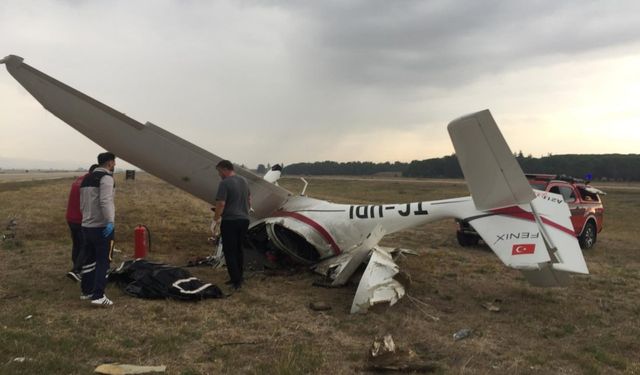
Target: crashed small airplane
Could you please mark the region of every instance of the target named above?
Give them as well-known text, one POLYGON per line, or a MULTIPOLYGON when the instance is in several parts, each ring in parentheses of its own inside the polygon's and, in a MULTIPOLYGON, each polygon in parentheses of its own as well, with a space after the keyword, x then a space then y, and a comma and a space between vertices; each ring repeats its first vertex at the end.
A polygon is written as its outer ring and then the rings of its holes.
MULTIPOLYGON (((392 256, 396 249, 380 246, 379 242, 385 235, 444 218, 456 218, 469 222, 505 265, 521 271, 530 283, 537 286, 567 286, 570 273, 588 274, 588 269, 572 228, 569 210, 561 195, 532 190, 488 109, 453 120, 447 127, 472 196, 445 200, 406 203, 361 205, 337 204, 292 193, 276 184, 280 172, 268 173, 266 180, 238 166, 235 172, 249 180, 253 205, 249 236, 255 247, 277 249, 324 276, 332 286, 345 285, 361 264, 368 262, 360 280, 350 312, 365 312, 372 305, 381 302, 396 303, 405 293, 404 286, 393 277, 400 271, 392 256)), ((24 63, 21 57, 10 55, 1 60, 11 75, 47 110, 102 147, 113 152, 119 157, 201 199, 212 204, 219 180, 215 167, 221 158, 148 122, 143 124, 105 105, 24 63)))

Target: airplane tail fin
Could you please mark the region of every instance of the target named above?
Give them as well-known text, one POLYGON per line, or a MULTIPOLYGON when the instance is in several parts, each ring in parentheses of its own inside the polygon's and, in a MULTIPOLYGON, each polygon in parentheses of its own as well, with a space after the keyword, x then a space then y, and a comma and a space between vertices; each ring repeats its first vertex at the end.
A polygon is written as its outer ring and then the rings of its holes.
POLYGON ((465 218, 497 255, 507 266, 521 270, 530 283, 537 286, 565 286, 569 280, 567 272, 588 274, 588 270, 573 230, 568 207, 560 195, 546 192, 536 192, 532 189, 488 110, 484 110, 455 120, 449 124, 448 129, 460 164, 476 207, 481 212, 465 218))
POLYGON ((535 196, 519 165, 516 161, 489 110, 485 110, 456 119, 447 126, 459 162, 478 211, 527 203, 533 200, 535 196))

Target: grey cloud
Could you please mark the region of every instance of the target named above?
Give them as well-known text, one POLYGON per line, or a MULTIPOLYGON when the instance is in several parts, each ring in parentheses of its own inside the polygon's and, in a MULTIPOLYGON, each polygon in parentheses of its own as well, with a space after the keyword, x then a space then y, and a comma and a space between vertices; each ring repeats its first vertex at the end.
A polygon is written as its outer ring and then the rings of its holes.
POLYGON ((640 23, 635 19, 640 10, 640 2, 589 2, 569 3, 554 1, 468 1, 462 2, 436 1, 359 1, 355 2, 307 2, 295 10, 296 14, 305 18, 316 39, 311 41, 306 56, 322 62, 327 76, 356 85, 380 85, 392 88, 399 85, 404 88, 422 85, 440 87, 463 84, 484 74, 540 63, 542 59, 555 59, 638 41, 640 36, 640 23))
MULTIPOLYGON (((331 155, 337 139, 348 138, 353 142, 354 160, 363 158, 358 154, 389 145, 371 145, 353 140, 368 134, 388 134, 396 130, 430 129, 433 135, 448 143, 443 126, 452 118, 475 109, 491 107, 500 102, 500 87, 493 90, 494 99, 484 91, 468 97, 465 91, 491 74, 497 77, 532 67, 546 67, 568 62, 584 63, 588 58, 636 53, 632 45, 640 43, 639 2, 495 1, 259 1, 139 1, 56 1, 28 2, 8 0, 0 3, 0 44, 7 49, 0 57, 12 52, 23 56, 30 64, 141 121, 149 120, 230 159, 267 162, 265 155, 274 155, 278 161, 315 160, 316 155, 331 155)), ((0 79, 12 85, 6 75, 0 79)), ((520 95, 520 86, 511 95, 520 95)))

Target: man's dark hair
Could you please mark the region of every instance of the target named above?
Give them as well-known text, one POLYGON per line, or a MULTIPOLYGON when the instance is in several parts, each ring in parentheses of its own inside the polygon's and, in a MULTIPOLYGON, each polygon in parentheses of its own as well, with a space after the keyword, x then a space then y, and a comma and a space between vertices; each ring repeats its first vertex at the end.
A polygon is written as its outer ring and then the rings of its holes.
POLYGON ((99 168, 99 165, 97 164, 92 164, 89 169, 89 173, 93 172, 98 166, 99 168))
POLYGON ((105 164, 107 162, 115 159, 116 158, 114 154, 109 152, 104 152, 106 153, 100 153, 97 158, 98 164, 101 166, 105 164))
POLYGON ((216 169, 217 168, 225 169, 233 171, 234 169, 233 164, 228 160, 222 160, 216 165, 216 169))

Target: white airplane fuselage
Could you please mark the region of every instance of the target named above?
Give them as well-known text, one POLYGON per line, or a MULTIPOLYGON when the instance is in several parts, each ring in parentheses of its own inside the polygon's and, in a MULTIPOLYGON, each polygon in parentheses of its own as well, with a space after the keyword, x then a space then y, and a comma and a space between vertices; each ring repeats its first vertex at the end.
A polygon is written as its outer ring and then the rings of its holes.
MULTIPOLYGON (((461 218, 478 213, 470 197, 456 198, 452 199, 394 204, 382 204, 360 205, 338 204, 302 196, 293 196, 283 206, 268 217, 252 223, 250 231, 260 230, 263 225, 272 227, 266 231, 273 242, 278 242, 278 234, 272 230, 274 226, 282 227, 304 238, 318 252, 305 255, 296 254, 296 250, 282 241, 275 246, 303 263, 310 264, 349 252, 357 248, 366 241, 369 247, 375 246, 384 235, 445 218, 461 218)), ((285 235, 286 231, 281 231, 281 236, 285 235)))

